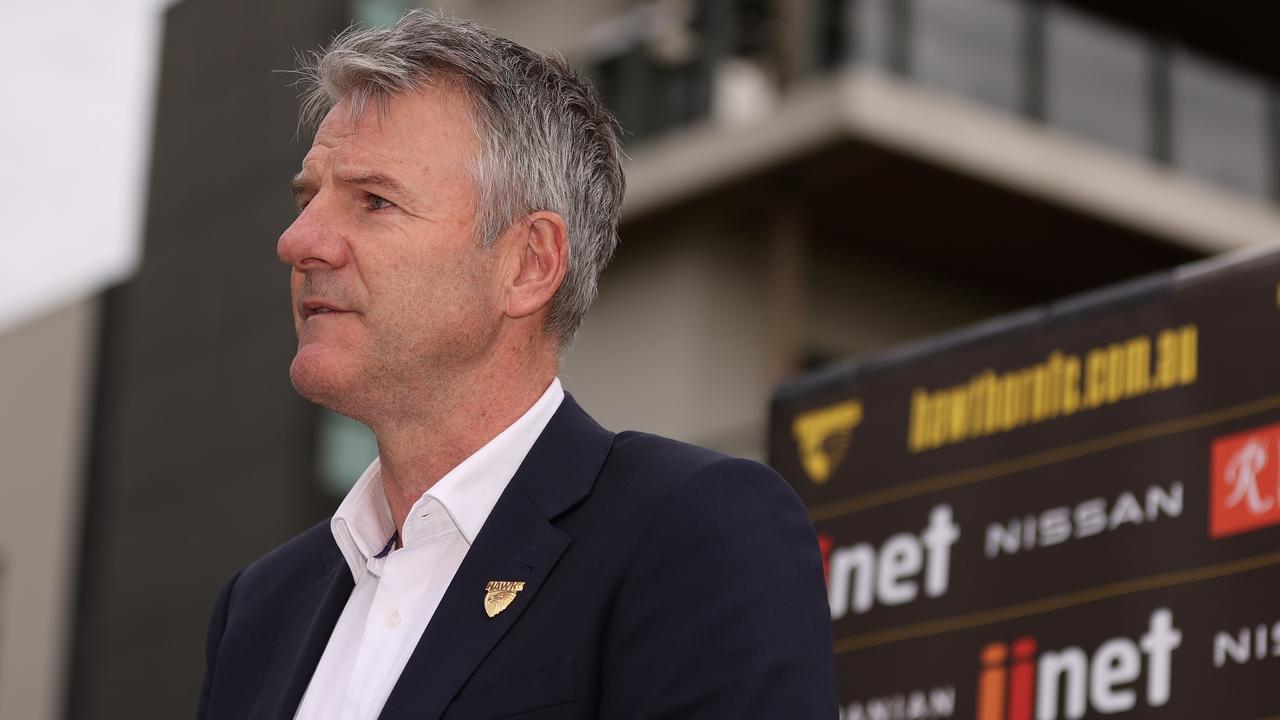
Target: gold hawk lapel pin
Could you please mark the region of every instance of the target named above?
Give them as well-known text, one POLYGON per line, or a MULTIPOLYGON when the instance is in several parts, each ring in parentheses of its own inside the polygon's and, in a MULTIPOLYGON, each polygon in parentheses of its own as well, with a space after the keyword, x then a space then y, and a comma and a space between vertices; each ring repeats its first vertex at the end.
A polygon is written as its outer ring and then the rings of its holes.
POLYGON ((509 607, 516 597, 518 593, 524 589, 525 585, 524 581, 491 581, 487 583, 484 604, 486 613, 491 619, 509 607))

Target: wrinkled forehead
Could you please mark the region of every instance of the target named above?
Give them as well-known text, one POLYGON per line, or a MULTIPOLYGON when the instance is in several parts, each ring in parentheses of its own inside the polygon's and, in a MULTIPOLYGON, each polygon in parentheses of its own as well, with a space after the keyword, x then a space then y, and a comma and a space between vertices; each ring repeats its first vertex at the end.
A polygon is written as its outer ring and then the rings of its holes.
POLYGON ((396 164, 419 164, 427 154, 437 163, 447 160, 470 161, 480 146, 468 96, 453 83, 428 85, 420 89, 376 98, 362 98, 353 94, 346 96, 329 110, 320 124, 303 164, 305 170, 311 164, 358 157, 365 161, 396 164))
POLYGON ((320 127, 339 122, 349 125, 361 126, 371 119, 376 121, 408 114, 414 117, 423 116, 423 111, 433 105, 440 105, 452 110, 454 116, 464 118, 475 128, 478 107, 474 88, 465 78, 451 71, 425 72, 411 87, 397 90, 385 90, 372 85, 352 87, 343 92, 321 120, 320 127))

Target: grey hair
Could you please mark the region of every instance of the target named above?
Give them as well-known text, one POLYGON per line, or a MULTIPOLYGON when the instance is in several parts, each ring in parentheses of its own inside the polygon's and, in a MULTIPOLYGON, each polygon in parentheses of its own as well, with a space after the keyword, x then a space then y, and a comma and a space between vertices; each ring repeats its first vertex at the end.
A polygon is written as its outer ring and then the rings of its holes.
POLYGON ((561 350, 569 345, 596 293, 598 276, 612 257, 618 241, 617 229, 625 183, 620 161, 619 127, 593 88, 560 59, 543 56, 471 22, 420 9, 409 12, 391 27, 371 29, 350 28, 335 37, 328 47, 304 57, 301 63, 302 121, 313 128, 340 101, 348 98, 353 113, 362 113, 372 102, 384 110, 391 96, 424 88, 438 82, 456 82, 469 99, 481 147, 473 171, 479 200, 476 219, 477 241, 489 247, 516 221, 537 210, 552 211, 562 216, 568 228, 569 260, 566 276, 552 299, 545 329, 559 339, 561 350))

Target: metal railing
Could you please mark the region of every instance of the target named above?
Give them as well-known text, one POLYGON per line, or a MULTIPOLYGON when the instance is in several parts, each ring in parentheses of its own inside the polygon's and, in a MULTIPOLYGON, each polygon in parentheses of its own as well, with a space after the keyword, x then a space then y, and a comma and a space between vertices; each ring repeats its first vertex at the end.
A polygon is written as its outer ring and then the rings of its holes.
POLYGON ((1274 81, 1224 66, 1159 37, 1137 34, 1049 0, 662 0, 642 5, 620 21, 609 43, 601 43, 588 70, 632 137, 639 141, 692 122, 759 112, 797 83, 851 64, 876 68, 910 82, 930 86, 1152 162, 1204 178, 1238 192, 1280 201, 1280 98, 1274 81), (809 31, 798 36, 786 31, 801 21, 809 31))

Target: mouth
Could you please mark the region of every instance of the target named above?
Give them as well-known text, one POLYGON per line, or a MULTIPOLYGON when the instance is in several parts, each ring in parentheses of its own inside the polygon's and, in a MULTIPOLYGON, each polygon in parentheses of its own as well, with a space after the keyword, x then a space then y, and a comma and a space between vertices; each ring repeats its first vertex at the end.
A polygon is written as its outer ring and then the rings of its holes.
POLYGON ((348 313, 349 311, 340 308, 322 301, 307 301, 301 304, 301 316, 305 319, 323 315, 334 316, 348 313))

